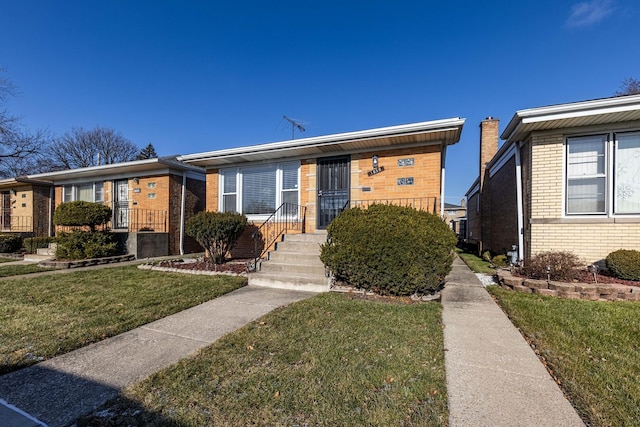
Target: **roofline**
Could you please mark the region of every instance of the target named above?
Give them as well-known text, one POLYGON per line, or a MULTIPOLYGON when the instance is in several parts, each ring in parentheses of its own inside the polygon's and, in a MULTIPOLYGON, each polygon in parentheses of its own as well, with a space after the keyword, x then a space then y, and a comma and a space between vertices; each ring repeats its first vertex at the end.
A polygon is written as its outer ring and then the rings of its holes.
POLYGON ((358 131, 335 134, 292 140, 283 141, 226 149, 191 154, 180 156, 176 160, 183 161, 194 161, 207 159, 213 157, 221 157, 229 155, 255 154, 286 149, 302 148, 329 143, 346 142, 381 137, 399 136, 428 131, 435 131, 458 130, 465 124, 465 119, 458 117, 453 118, 422 122, 358 131))
POLYGON ((560 104, 542 107, 520 110, 516 112, 499 138, 505 140, 509 140, 522 124, 562 119, 567 118, 588 116, 592 115, 625 111, 637 109, 637 105, 640 101, 640 94, 634 95, 620 96, 570 103, 560 104))
POLYGON ((200 167, 180 162, 173 156, 170 157, 162 157, 150 159, 137 160, 126 162, 117 163, 94 166, 56 171, 30 175, 24 177, 31 180, 38 179, 54 179, 59 176, 71 173, 80 173, 98 171, 112 172, 124 167, 128 167, 142 165, 155 164, 185 171, 192 171, 201 173, 205 173, 204 169, 200 167))

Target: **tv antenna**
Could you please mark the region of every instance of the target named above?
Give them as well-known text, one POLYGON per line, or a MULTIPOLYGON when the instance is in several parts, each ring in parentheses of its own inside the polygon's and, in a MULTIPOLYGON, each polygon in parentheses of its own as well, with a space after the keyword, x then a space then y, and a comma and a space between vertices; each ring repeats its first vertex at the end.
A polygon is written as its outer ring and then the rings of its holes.
POLYGON ((304 132, 306 130, 302 125, 301 123, 285 115, 282 117, 291 124, 292 128, 292 140, 295 139, 295 129, 297 128, 300 132, 304 132))

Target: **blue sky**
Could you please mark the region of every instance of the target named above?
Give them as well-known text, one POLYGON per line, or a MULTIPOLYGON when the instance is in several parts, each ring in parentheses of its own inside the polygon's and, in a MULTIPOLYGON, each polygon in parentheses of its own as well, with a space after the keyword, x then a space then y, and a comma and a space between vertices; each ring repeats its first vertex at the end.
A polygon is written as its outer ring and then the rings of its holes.
POLYGON ((634 0, 591 0, 583 1, 541 0, 533 2, 421 1, 242 1, 238 2, 86 0, 82 1, 0 0, 0 67, 22 93, 7 104, 12 113, 22 115, 26 128, 47 128, 59 137, 73 127, 112 127, 141 147, 151 142, 160 155, 183 154, 291 139, 291 128, 282 120, 283 115, 304 121, 305 137, 461 116, 467 119, 460 142, 448 150, 446 202, 458 202, 478 174, 479 122, 489 115, 501 119, 501 132, 516 110, 611 96, 626 77, 640 78, 640 3, 634 0))

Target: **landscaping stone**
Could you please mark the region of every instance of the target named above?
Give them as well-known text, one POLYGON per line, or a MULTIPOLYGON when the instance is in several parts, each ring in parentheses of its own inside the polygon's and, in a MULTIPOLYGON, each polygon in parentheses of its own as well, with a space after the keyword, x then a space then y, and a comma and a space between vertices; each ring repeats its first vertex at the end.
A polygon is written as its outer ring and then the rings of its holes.
POLYGON ((558 291, 558 296, 562 298, 571 299, 581 299, 581 293, 572 291, 560 290, 562 291, 558 291))
POLYGON ((640 292, 630 292, 632 293, 628 293, 624 294, 624 300, 631 301, 640 301, 640 292))
POLYGON ((552 296, 557 297, 558 295, 558 291, 555 290, 545 289, 536 288, 533 290, 535 294, 543 295, 548 296, 552 296))
POLYGON ((592 284, 578 283, 574 285, 575 287, 576 292, 587 293, 597 294, 597 290, 596 286, 592 284))
POLYGON ((563 282, 562 282, 553 281, 549 282, 549 289, 556 290, 560 292, 576 292, 576 287, 572 284, 567 283, 563 282))
POLYGON ((549 285, 546 280, 526 279, 524 282, 524 286, 525 286, 536 289, 549 289, 549 285))
POLYGON ((599 294, 594 291, 595 292, 580 292, 580 298, 586 300, 592 301, 596 301, 600 299, 600 298, 599 294))
POLYGON ((509 285, 510 286, 522 286, 523 282, 523 279, 519 277, 509 276, 505 276, 503 279, 505 284, 509 285))
POLYGON ((532 293, 532 289, 526 286, 517 285, 513 285, 513 290, 520 292, 527 293, 532 293))

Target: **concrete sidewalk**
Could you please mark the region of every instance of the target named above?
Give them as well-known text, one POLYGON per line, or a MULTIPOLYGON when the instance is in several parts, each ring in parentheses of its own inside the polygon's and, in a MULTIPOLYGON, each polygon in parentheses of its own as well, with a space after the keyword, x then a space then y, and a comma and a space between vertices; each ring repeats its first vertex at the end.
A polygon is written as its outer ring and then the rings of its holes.
POLYGON ((446 372, 449 410, 449 423, 451 427, 470 426, 584 426, 582 421, 528 344, 470 270, 460 258, 456 257, 452 271, 446 279, 445 287, 442 293, 446 372))
POLYGON ((247 286, 208 302, 148 324, 117 336, 38 364, 0 377, 0 424, 4 427, 27 427, 42 425, 53 427, 68 425, 79 417, 88 413, 119 393, 125 387, 209 345, 226 333, 233 331, 271 311, 276 308, 313 296, 313 293, 247 286))

